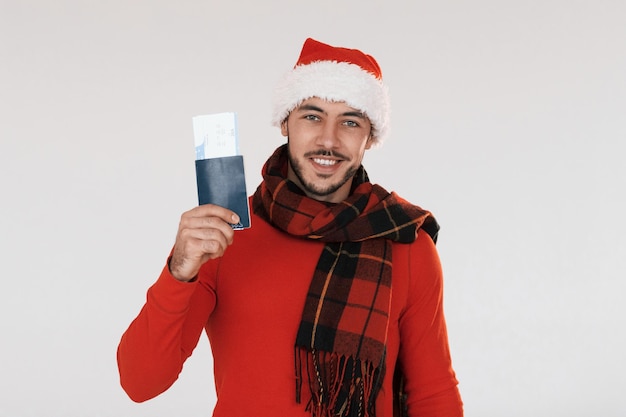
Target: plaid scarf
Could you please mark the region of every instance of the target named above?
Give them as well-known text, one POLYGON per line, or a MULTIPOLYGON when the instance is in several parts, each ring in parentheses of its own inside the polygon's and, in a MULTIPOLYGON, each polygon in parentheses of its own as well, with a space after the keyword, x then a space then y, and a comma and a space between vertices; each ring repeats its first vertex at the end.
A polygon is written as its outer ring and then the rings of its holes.
POLYGON ((435 240, 439 226, 430 213, 410 204, 398 196, 370 183, 362 166, 355 175, 350 196, 339 204, 330 204, 307 197, 297 185, 286 178, 287 168, 287 145, 281 145, 267 161, 262 170, 263 180, 253 196, 253 210, 272 225, 294 236, 317 240, 325 243, 311 281, 295 343, 296 401, 300 402, 303 367, 312 396, 306 408, 315 417, 346 416, 374 416, 376 399, 385 371, 386 342, 392 291, 392 241, 409 243, 415 240, 417 231, 421 226, 435 240))

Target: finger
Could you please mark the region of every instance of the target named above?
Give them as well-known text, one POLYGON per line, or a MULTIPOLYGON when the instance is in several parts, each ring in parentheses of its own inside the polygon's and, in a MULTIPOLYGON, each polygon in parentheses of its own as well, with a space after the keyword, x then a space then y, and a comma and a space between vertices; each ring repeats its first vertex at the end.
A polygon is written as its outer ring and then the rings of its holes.
POLYGON ((229 243, 224 235, 218 229, 184 229, 178 234, 169 266, 173 276, 181 280, 186 281, 194 277, 200 268, 207 260, 222 257, 229 243))
POLYGON ((223 207, 217 205, 211 204, 205 204, 196 207, 183 214, 183 217, 217 217, 221 218, 225 222, 231 224, 235 224, 239 222, 239 216, 233 211, 223 207))
POLYGON ((177 244, 185 249, 185 252, 192 253, 196 256, 203 254, 223 253, 232 242, 232 236, 233 232, 231 228, 227 226, 227 235, 222 230, 215 228, 187 228, 180 231, 177 244))
MULTIPOLYGON (((223 234, 229 244, 232 243, 234 232, 230 224, 226 223, 223 219, 216 217, 189 217, 187 218, 181 219, 181 223, 178 230, 182 231, 187 229, 194 230, 211 230, 215 229, 223 234)), ((192 235, 201 239, 203 235, 192 235)))

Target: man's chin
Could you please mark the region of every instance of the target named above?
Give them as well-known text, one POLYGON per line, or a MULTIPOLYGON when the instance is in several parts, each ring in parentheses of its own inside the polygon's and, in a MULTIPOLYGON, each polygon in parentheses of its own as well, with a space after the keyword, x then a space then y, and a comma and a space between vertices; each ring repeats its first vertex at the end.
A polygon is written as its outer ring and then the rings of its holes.
POLYGON ((321 198, 329 196, 335 193, 340 187, 336 187, 334 186, 327 188, 323 189, 308 187, 310 186, 305 186, 304 189, 305 192, 312 197, 319 197, 321 198))

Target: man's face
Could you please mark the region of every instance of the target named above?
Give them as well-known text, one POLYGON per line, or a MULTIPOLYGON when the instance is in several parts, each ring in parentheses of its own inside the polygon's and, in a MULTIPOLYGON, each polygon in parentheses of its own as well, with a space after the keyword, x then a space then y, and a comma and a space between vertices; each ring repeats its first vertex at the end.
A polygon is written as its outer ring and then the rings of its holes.
POLYGON ((300 186, 309 197, 322 201, 337 203, 346 199, 349 195, 353 175, 361 164, 365 150, 371 148, 372 142, 370 121, 362 112, 349 106, 342 102, 331 102, 316 98, 306 100, 291 112, 281 127, 282 134, 288 138, 288 147, 289 163, 288 178, 300 186))

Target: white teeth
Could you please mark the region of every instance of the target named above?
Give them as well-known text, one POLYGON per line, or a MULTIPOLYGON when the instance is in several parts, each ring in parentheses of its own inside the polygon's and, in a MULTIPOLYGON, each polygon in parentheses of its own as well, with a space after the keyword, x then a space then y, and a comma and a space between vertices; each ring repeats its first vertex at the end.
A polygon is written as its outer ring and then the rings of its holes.
POLYGON ((321 159, 317 158, 313 158, 313 161, 318 164, 327 166, 331 166, 337 163, 337 161, 335 160, 321 159))

